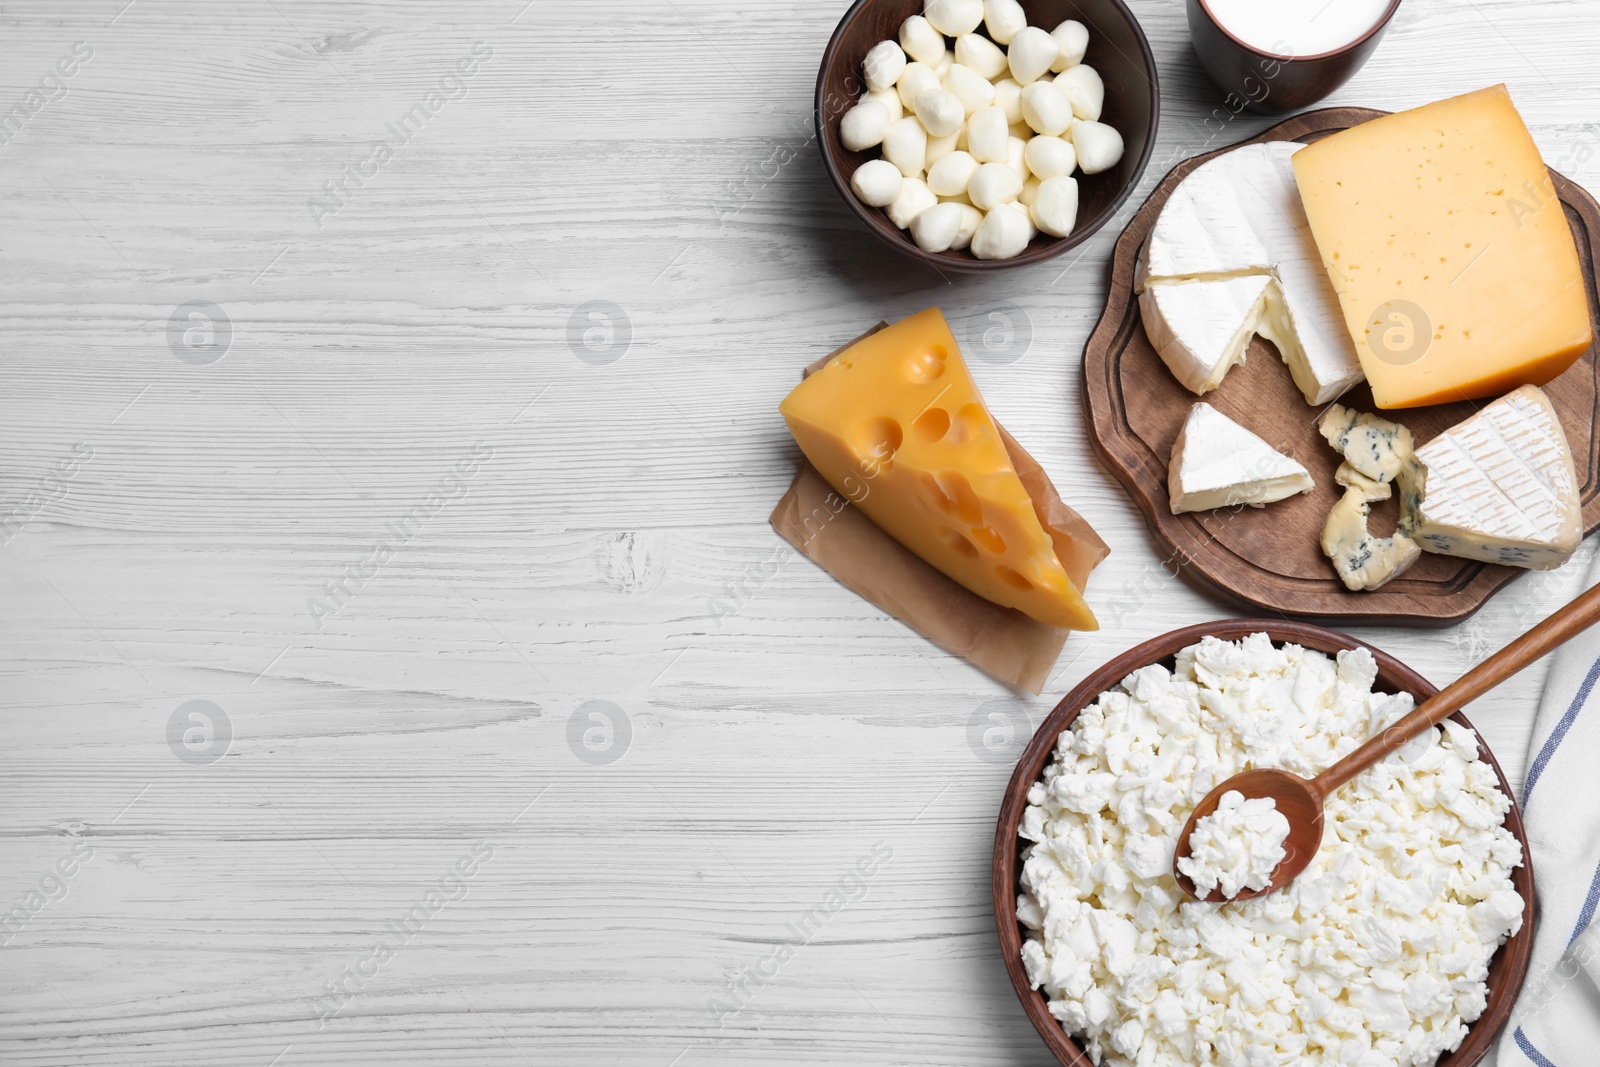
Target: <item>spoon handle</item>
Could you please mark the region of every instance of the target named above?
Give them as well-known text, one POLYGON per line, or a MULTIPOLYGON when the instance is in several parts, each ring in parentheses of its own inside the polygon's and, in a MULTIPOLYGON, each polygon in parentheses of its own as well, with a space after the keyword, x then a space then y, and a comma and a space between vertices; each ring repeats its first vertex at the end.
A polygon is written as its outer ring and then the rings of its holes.
POLYGON ((1398 721, 1369 740, 1317 777, 1312 784, 1325 797, 1366 769, 1547 654, 1600 621, 1600 584, 1585 592, 1472 669, 1398 721))

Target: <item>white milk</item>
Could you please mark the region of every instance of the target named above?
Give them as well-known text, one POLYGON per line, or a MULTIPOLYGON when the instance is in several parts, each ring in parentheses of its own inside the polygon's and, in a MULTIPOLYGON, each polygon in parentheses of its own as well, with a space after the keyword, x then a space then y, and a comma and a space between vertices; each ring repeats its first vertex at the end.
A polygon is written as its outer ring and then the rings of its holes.
POLYGON ((1205 0, 1215 20, 1234 36, 1256 49, 1276 55, 1309 56, 1336 50, 1360 38, 1377 23, 1389 7, 1390 0, 1205 0))

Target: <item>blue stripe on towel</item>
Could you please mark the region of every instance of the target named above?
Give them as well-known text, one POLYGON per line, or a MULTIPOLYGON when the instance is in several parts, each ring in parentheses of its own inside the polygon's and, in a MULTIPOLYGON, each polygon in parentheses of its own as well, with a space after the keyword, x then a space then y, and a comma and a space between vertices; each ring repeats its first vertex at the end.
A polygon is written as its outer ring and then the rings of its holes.
POLYGON ((1532 790, 1588 699, 1600 675, 1600 657, 1591 666, 1570 705, 1533 761, 1529 769, 1524 789, 1523 802, 1525 808, 1529 802, 1532 790))
POLYGON ((1528 1040, 1520 1025, 1514 1032, 1513 1037, 1520 1050, 1538 1067, 1555 1067, 1555 1064, 1546 1057, 1528 1040))
POLYGON ((1579 914, 1577 922, 1569 938, 1569 946, 1584 932, 1592 920, 1600 900, 1600 868, 1597 869, 1579 914))

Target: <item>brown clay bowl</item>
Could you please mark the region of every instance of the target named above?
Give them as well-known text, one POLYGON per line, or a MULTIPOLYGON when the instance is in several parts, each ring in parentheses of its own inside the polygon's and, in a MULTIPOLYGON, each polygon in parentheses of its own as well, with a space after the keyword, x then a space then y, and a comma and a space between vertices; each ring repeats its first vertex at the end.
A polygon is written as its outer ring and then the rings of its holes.
MULTIPOLYGON (((1017 835, 1029 787, 1039 779, 1060 734, 1071 725, 1082 709, 1138 668, 1158 662, 1170 668, 1177 652, 1209 635, 1233 641, 1256 632, 1266 632, 1277 643, 1290 642, 1331 654, 1354 647, 1367 647, 1378 661, 1377 689, 1387 692, 1410 692, 1419 703, 1437 692, 1435 685, 1390 655, 1341 633, 1311 624, 1261 619, 1240 619, 1197 625, 1174 631, 1129 650, 1095 671, 1061 701, 1040 726, 1023 753, 1006 790, 996 831, 992 872, 994 911, 1003 959, 1014 988, 1030 1021, 1057 1060, 1067 1067, 1093 1067, 1090 1058, 1049 1013, 1044 993, 1031 989, 1019 956, 1024 935, 1015 915, 1023 841, 1017 835)), ((1490 964, 1488 1005, 1457 1050, 1437 1061, 1436 1067, 1472 1067, 1488 1052, 1508 1017, 1526 974, 1534 934, 1533 876, 1524 826, 1514 800, 1504 824, 1522 844, 1525 863, 1514 872, 1514 885, 1524 901, 1523 927, 1499 949, 1490 964)), ((1509 798, 1515 796, 1498 764, 1480 737, 1480 755, 1494 770, 1500 786, 1509 798)), ((1450 718, 1471 730, 1471 725, 1459 712, 1450 718)))
POLYGON ((1105 84, 1105 107, 1100 121, 1115 127, 1124 138, 1125 154, 1116 166, 1098 175, 1077 175, 1080 198, 1077 227, 1064 239, 1040 233, 1020 255, 1006 260, 980 260, 966 250, 929 253, 922 250, 880 210, 860 202, 849 185, 858 166, 880 155, 877 147, 860 153, 846 150, 840 141, 838 121, 864 91, 860 66, 868 50, 882 40, 897 39, 901 22, 924 9, 923 0, 857 0, 841 19, 824 53, 817 82, 814 119, 825 167, 836 189, 858 219, 874 234, 895 249, 945 272, 984 272, 1037 264, 1080 244, 1111 219, 1136 186, 1154 148, 1159 117, 1159 91, 1156 64, 1143 31, 1122 0, 1020 0, 1030 24, 1049 30, 1070 18, 1086 25, 1091 37, 1084 61, 1100 74, 1105 84))
POLYGON ((1224 28, 1214 16, 1206 0, 1187 0, 1187 17, 1194 49, 1204 69, 1228 96, 1227 103, 1233 112, 1242 107, 1256 112, 1271 114, 1298 110, 1318 102, 1341 86, 1360 69, 1375 49, 1402 1, 1393 0, 1372 28, 1357 39, 1337 49, 1313 55, 1289 56, 1274 54, 1249 45, 1224 28))

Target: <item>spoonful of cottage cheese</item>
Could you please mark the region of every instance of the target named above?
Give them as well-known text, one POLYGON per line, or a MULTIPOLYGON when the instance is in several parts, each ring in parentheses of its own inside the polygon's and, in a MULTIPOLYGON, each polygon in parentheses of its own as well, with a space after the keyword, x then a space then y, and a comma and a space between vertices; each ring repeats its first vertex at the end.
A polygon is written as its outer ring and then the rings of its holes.
POLYGON ((1288 854, 1284 844, 1290 833, 1290 824, 1270 797, 1246 799, 1239 791, 1228 791, 1220 799, 1216 811, 1198 820, 1190 838, 1190 854, 1177 860, 1178 870, 1189 877, 1203 899, 1220 886, 1224 897, 1233 898, 1243 889, 1263 890, 1270 884, 1273 872, 1288 854))
POLYGON ((1193 809, 1177 839, 1172 870, 1180 890, 1199 899, 1214 902, 1245 899, 1286 887, 1312 863, 1324 838, 1326 805, 1331 797, 1349 783, 1440 724, 1453 713, 1600 621, 1600 585, 1595 585, 1403 716, 1389 724, 1312 779, 1264 761, 1217 784, 1193 809), (1271 852, 1256 855, 1247 847, 1243 856, 1218 833, 1250 818, 1242 813, 1246 805, 1263 803, 1287 822, 1287 849, 1281 836, 1271 844, 1278 856, 1270 866, 1265 863, 1271 852), (1209 852, 1194 869, 1208 875, 1215 870, 1222 889, 1203 890, 1186 863, 1199 843, 1198 829, 1230 796, 1239 798, 1225 823, 1207 837, 1209 852))

